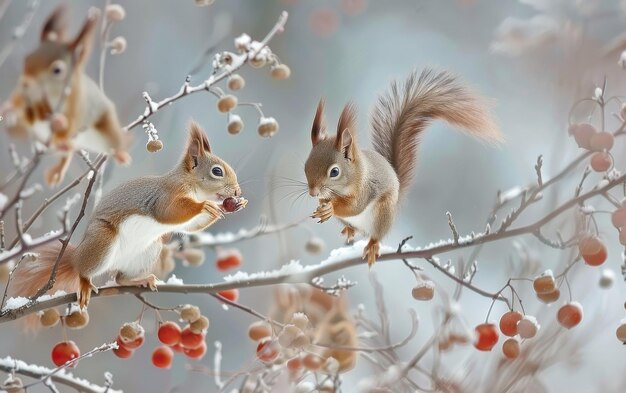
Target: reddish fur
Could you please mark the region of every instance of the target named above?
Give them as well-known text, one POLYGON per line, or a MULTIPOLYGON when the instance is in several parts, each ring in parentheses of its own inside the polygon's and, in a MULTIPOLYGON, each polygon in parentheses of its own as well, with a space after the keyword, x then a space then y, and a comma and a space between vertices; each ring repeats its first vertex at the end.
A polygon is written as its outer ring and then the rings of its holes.
MULTIPOLYGON (((9 289, 9 296, 20 296, 27 297, 35 295, 39 289, 45 286, 49 280, 52 269, 60 252, 62 246, 59 242, 41 248, 37 251, 39 255, 36 261, 21 264, 12 276, 9 289)), ((71 258, 74 251, 74 246, 68 245, 57 268, 56 279, 54 286, 48 293, 52 294, 58 290, 64 291, 68 293, 76 292, 78 288, 79 278, 77 272, 71 263, 71 258)), ((28 331, 35 331, 38 323, 38 319, 37 315, 26 317, 24 322, 28 331)))

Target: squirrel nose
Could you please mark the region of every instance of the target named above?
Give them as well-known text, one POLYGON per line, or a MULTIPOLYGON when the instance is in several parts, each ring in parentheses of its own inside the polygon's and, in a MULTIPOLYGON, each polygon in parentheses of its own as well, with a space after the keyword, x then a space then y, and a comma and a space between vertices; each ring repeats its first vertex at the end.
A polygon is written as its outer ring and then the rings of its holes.
POLYGON ((309 191, 310 196, 315 197, 317 197, 318 196, 320 192, 319 188, 315 187, 311 187, 310 186, 309 191))

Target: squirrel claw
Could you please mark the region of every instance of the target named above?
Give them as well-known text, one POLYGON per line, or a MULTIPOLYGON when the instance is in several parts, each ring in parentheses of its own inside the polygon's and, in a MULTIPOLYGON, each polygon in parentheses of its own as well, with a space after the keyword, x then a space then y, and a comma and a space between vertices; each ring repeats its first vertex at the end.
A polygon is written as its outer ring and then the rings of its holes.
POLYGON ((346 245, 350 245, 354 244, 354 239, 356 234, 356 230, 352 227, 346 225, 341 232, 342 235, 346 236, 346 240, 345 243, 346 245))
POLYGON ((334 212, 332 204, 328 203, 324 203, 319 206, 318 207, 312 215, 311 217, 314 218, 319 218, 319 219, 318 223, 322 223, 328 220, 333 216, 334 212))
POLYGON ((367 260, 370 270, 376 261, 376 260, 380 255, 380 245, 378 241, 370 239, 369 243, 367 245, 364 249, 363 255, 363 259, 367 260))

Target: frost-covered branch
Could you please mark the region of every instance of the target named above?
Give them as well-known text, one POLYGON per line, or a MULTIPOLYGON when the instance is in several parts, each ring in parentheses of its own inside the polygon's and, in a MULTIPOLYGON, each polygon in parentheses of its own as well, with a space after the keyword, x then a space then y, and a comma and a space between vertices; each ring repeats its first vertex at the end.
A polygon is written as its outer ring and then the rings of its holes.
MULTIPOLYGON (((17 374, 38 380, 37 381, 24 385, 24 389, 40 383, 49 384, 50 382, 66 386, 80 392, 91 393, 121 393, 121 391, 112 388, 108 382, 103 386, 97 385, 76 376, 66 370, 67 365, 53 369, 41 366, 28 364, 23 361, 7 357, 0 360, 0 370, 10 374, 17 374)), ((96 353, 106 351, 113 349, 116 344, 106 344, 86 353, 79 358, 81 359, 92 356, 96 353)))
POLYGON ((143 114, 137 117, 137 119, 125 126, 125 130, 130 130, 147 120, 158 111, 181 98, 194 93, 205 91, 209 91, 215 84, 228 77, 240 68, 250 61, 255 59, 259 53, 263 50, 274 36, 283 31, 286 22, 289 14, 283 10, 277 22, 267 35, 258 45, 251 46, 246 52, 238 54, 229 53, 229 61, 221 67, 207 79, 195 86, 191 86, 187 80, 176 94, 158 101, 153 101, 151 97, 146 93, 144 93, 144 99, 148 102, 143 114))

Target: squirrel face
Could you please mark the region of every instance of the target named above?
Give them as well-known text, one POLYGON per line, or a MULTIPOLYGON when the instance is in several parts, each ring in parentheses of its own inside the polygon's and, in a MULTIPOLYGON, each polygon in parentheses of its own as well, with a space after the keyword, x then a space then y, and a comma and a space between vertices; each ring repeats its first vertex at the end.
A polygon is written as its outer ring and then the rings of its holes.
POLYGON ((305 165, 305 172, 309 188, 309 194, 320 199, 332 199, 336 197, 345 197, 351 194, 352 188, 361 175, 361 170, 358 157, 359 153, 354 139, 356 115, 353 107, 350 103, 345 106, 340 117, 336 137, 329 137, 326 132, 323 110, 323 101, 320 99, 314 120, 311 134, 312 148, 305 165))
POLYGON ((207 137, 205 133, 197 123, 191 122, 189 128, 189 141, 183 159, 182 165, 185 172, 188 177, 188 182, 199 199, 207 200, 222 200, 229 197, 240 196, 241 192, 235 171, 223 160, 211 152, 211 148, 207 137))
MULTIPOLYGON (((91 37, 97 21, 97 16, 93 14, 87 17, 80 32, 71 40, 66 40, 67 26, 67 14, 65 5, 61 5, 55 9, 46 21, 41 31, 39 47, 32 52, 25 58, 23 72, 19 80, 18 89, 28 102, 37 102, 45 99, 49 100, 61 96, 68 79, 68 74, 77 75, 76 70, 82 66, 87 53, 91 45, 91 37)), ((51 102, 52 106, 57 103, 51 102)))

